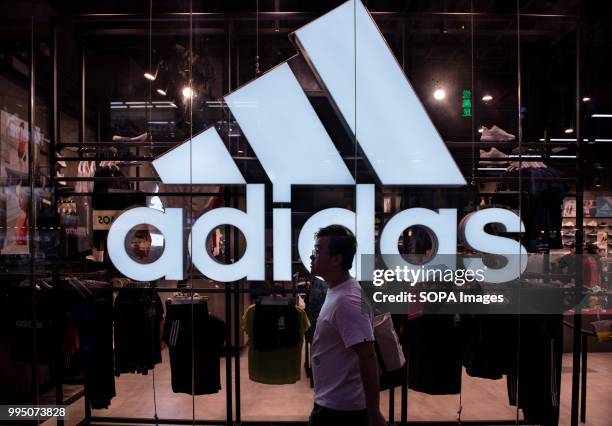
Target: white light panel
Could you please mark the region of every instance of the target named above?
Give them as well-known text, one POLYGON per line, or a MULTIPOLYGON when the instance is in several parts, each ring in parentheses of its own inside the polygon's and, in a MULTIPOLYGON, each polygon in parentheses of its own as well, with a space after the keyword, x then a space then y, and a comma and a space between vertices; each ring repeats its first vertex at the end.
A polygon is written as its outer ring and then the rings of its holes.
POLYGON ((351 0, 295 32, 298 47, 313 68, 349 126, 383 184, 388 185, 418 184, 423 185, 466 185, 463 177, 414 91, 370 15, 360 1, 351 0))

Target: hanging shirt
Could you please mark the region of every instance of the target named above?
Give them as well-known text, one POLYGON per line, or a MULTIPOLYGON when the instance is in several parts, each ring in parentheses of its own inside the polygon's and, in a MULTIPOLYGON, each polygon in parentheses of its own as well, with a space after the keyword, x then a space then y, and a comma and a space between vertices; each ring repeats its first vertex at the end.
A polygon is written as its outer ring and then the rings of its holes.
POLYGON ((272 351, 284 348, 292 348, 297 347, 301 339, 301 335, 299 326, 298 313, 293 304, 276 305, 256 304, 253 325, 253 333, 251 337, 254 349, 259 352, 272 351))
POLYGON ((160 324, 163 317, 163 308, 161 300, 157 292, 150 288, 127 288, 119 291, 114 302, 114 325, 115 373, 118 377, 121 373, 136 373, 147 374, 149 370, 154 368, 155 364, 162 362, 161 353, 160 324))
POLYGON ((108 282, 79 279, 65 279, 63 283, 64 292, 61 298, 68 304, 78 335, 80 360, 82 359, 84 387, 89 399, 90 404, 93 409, 107 409, 116 393, 115 386, 113 338, 113 296, 112 285, 108 282))
POLYGON ((163 339, 169 347, 171 374, 171 383, 173 392, 199 395, 216 393, 221 389, 220 374, 220 360, 226 336, 226 326, 223 321, 209 314, 207 303, 181 304, 174 304, 166 301, 166 317, 163 339))
POLYGON ((332 288, 328 289, 325 301, 321 309, 311 348, 311 362, 315 391, 315 403, 324 407, 336 410, 360 410, 366 408, 363 385, 360 372, 357 354, 352 346, 360 342, 374 341, 372 322, 372 313, 364 310, 360 285, 352 278, 332 288))
POLYGON ((255 349, 254 342, 257 338, 255 331, 255 317, 256 305, 252 305, 247 310, 242 319, 243 329, 247 334, 249 338, 248 363, 249 369, 249 378, 256 382, 267 384, 289 384, 297 382, 300 378, 301 364, 301 357, 304 334, 310 327, 310 323, 305 312, 297 306, 292 307, 297 311, 297 323, 298 327, 295 330, 297 337, 295 345, 274 350, 259 351, 255 349))

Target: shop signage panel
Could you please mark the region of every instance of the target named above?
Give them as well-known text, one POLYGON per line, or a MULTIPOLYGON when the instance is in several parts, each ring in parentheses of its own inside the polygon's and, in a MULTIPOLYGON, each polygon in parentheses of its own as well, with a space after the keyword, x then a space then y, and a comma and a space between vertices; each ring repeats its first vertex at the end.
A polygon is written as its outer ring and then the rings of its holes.
POLYGON ((109 230, 116 219, 120 215, 122 211, 120 210, 94 210, 92 214, 93 230, 109 230))

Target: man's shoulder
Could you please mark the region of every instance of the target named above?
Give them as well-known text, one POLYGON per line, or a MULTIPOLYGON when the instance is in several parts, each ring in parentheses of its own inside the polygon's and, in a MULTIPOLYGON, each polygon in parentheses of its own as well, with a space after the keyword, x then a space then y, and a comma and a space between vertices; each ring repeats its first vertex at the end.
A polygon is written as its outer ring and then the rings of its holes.
POLYGON ((334 305, 334 314, 351 317, 361 317, 370 313, 369 304, 362 297, 361 289, 356 281, 353 283, 354 289, 348 290, 339 297, 337 299, 334 305))
POLYGON ((361 291, 361 287, 359 283, 355 278, 351 278, 340 285, 340 291, 342 295, 360 295, 361 291))

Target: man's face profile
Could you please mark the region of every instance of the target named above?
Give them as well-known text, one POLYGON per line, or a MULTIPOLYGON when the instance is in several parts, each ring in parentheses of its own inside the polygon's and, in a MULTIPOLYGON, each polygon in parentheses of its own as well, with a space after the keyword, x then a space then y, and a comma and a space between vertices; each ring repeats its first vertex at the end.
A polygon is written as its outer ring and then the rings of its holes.
POLYGON ((320 237, 316 239, 314 249, 311 255, 311 274, 319 276, 323 276, 330 266, 329 245, 329 237, 320 237))

